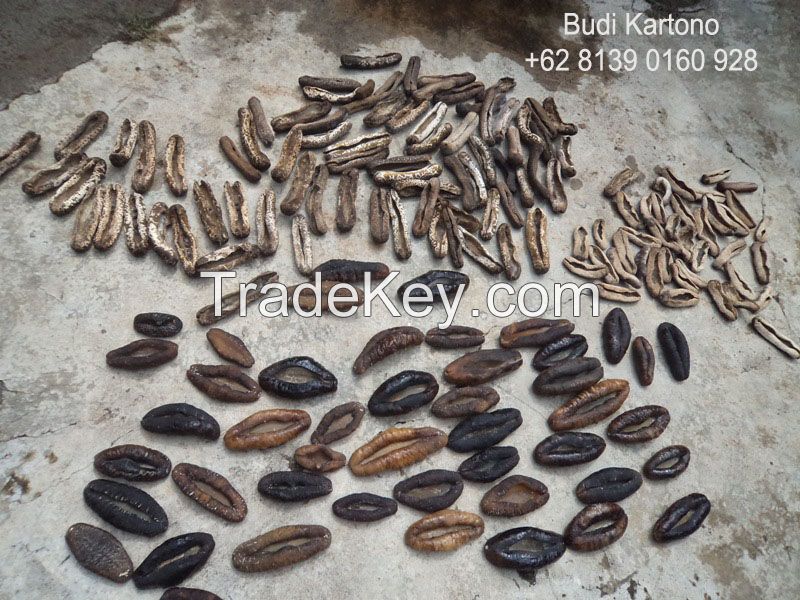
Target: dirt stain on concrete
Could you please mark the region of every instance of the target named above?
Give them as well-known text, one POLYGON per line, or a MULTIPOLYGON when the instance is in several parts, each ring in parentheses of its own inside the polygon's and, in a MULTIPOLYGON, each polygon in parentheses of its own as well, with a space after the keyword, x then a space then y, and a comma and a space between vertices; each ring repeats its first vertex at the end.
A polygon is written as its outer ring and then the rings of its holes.
POLYGON ((772 431, 770 431, 767 427, 759 425, 757 428, 757 436, 760 443, 762 447, 767 448, 771 448, 775 446, 777 441, 772 431))
MULTIPOLYGON (((619 591, 625 586, 625 590, 631 599, 635 600, 640 584, 634 579, 635 571, 629 575, 620 579, 612 577, 607 581, 603 583, 601 575, 601 582, 597 589, 600 591, 600 597, 611 596, 616 596, 619 591)), ((651 598, 646 588, 643 588, 647 598, 651 598)))
POLYGON ((718 531, 727 525, 729 532, 719 543, 709 544, 701 548, 698 553, 700 560, 711 568, 715 579, 729 595, 727 597, 733 600, 759 598, 764 596, 764 591, 758 581, 751 580, 744 566, 744 561, 751 561, 767 554, 771 555, 773 561, 789 560, 786 568, 791 569, 791 548, 786 535, 800 529, 800 514, 790 509, 782 499, 771 493, 768 502, 771 507, 763 510, 743 524, 719 507, 709 514, 708 528, 718 531))
POLYGON ((8 479, 2 489, 2 492, 10 497, 17 491, 24 495, 30 492, 30 482, 28 478, 19 474, 15 471, 10 471, 8 479))

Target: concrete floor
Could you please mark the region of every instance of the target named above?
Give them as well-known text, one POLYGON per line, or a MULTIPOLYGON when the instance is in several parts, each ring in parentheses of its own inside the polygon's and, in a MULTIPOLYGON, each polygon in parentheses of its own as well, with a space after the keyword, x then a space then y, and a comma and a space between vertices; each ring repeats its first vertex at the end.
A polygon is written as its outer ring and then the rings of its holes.
MULTIPOLYGON (((758 73, 683 75, 642 70, 616 78, 592 74, 552 80, 526 69, 522 60, 534 43, 558 44, 557 17, 547 2, 526 21, 470 3, 474 23, 447 12, 431 21, 415 1, 402 10, 357 0, 339 0, 298 10, 295 2, 195 2, 160 24, 150 39, 136 44, 110 43, 36 93, 16 98, 0 115, 1 146, 31 127, 43 135, 43 149, 0 184, 0 229, 4 282, 0 295, 6 313, 0 325, 0 468, 5 482, 0 495, 0 598, 157 598, 159 593, 106 583, 77 566, 62 538, 69 524, 79 521, 101 524, 82 501, 81 490, 93 478, 92 455, 115 443, 141 443, 161 449, 175 462, 195 462, 225 474, 246 497, 250 511, 243 524, 226 524, 191 504, 168 480, 145 486, 171 516, 168 534, 154 541, 115 531, 137 565, 162 538, 198 529, 214 534, 218 546, 206 567, 185 583, 229 597, 568 598, 800 598, 800 500, 798 424, 798 368, 750 331, 744 320, 726 324, 707 302, 686 311, 668 311, 647 299, 626 309, 635 332, 654 340, 657 324, 670 319, 687 333, 693 356, 691 379, 675 385, 659 361, 655 383, 646 390, 633 383, 628 407, 659 402, 669 408, 673 421, 660 440, 637 448, 612 445, 596 463, 555 472, 535 466, 529 453, 548 432, 545 419, 556 402, 531 395, 530 351, 522 368, 497 382, 502 405, 520 408, 525 424, 506 440, 520 450, 519 472, 546 482, 552 498, 542 509, 517 520, 486 518, 486 536, 523 524, 561 531, 580 507, 571 490, 582 477, 604 465, 638 467, 659 447, 678 442, 692 447, 692 465, 678 480, 649 483, 623 503, 631 521, 623 539, 600 553, 569 553, 530 582, 489 566, 477 541, 449 555, 422 556, 402 544, 403 531, 420 516, 402 505, 395 517, 371 526, 339 522, 329 511, 333 499, 358 490, 388 495, 398 479, 434 467, 455 468, 464 457, 446 450, 402 473, 357 480, 345 469, 333 474, 334 494, 304 505, 280 507, 257 496, 256 483, 266 472, 286 468, 292 452, 307 436, 272 452, 232 454, 221 445, 158 437, 142 432, 138 421, 147 410, 164 402, 189 401, 212 412, 224 430, 257 409, 291 404, 265 396, 254 406, 225 406, 201 396, 183 376, 190 363, 217 361, 192 315, 211 300, 211 286, 163 266, 153 254, 136 260, 119 241, 111 253, 76 255, 69 248, 72 220, 53 217, 42 200, 28 200, 19 190, 23 180, 50 161, 53 146, 88 110, 107 110, 112 126, 90 151, 107 157, 117 125, 125 116, 154 122, 161 144, 174 131, 187 139, 187 177, 207 179, 220 194, 223 181, 237 176, 216 150, 219 135, 235 133, 236 110, 252 93, 260 96, 269 115, 283 112, 301 103, 295 79, 302 74, 337 74, 339 51, 419 53, 425 73, 473 71, 487 83, 507 74, 517 79, 517 97, 555 95, 564 116, 580 124, 573 155, 580 174, 571 183, 569 212, 550 220, 552 268, 545 277, 534 277, 526 259, 524 276, 547 285, 572 279, 559 262, 568 253, 572 228, 601 216, 620 224, 599 190, 625 162, 635 162, 649 178, 655 165, 669 162, 691 181, 710 168, 732 167, 737 179, 758 181, 760 192, 744 199, 752 213, 773 216, 769 242, 777 297, 764 315, 800 338, 800 265, 798 179, 800 125, 794 59, 800 49, 792 31, 800 13, 791 2, 728 2, 721 16, 722 32, 715 40, 608 38, 605 47, 756 47, 760 60, 758 73), (334 543, 324 555, 287 571, 246 576, 232 570, 229 556, 236 545, 258 533, 288 523, 319 523, 331 528, 334 543), (104 353, 137 337, 130 324, 135 313, 147 310, 171 311, 185 320, 178 360, 151 372, 133 374, 106 369, 104 353), (714 507, 703 528, 689 540, 656 547, 647 539, 650 525, 671 501, 696 490, 707 494, 714 507)), ((267 320, 255 314, 222 325, 246 340, 257 359, 253 372, 288 355, 311 354, 339 377, 339 393, 302 404, 316 422, 330 407, 349 400, 365 401, 381 381, 407 366, 438 373, 456 354, 422 347, 383 363, 357 379, 350 372, 351 361, 375 331, 411 321, 382 312, 372 317, 267 320)), ((351 234, 314 239, 315 260, 369 255, 399 269, 404 280, 437 265, 423 243, 415 242, 413 258, 400 265, 389 247, 370 246, 364 214, 367 186, 362 178, 359 222, 351 234)), ((484 292, 492 280, 468 264, 472 281, 456 322, 488 330, 487 346, 493 346, 503 321, 486 315, 484 292), (484 309, 480 318, 470 317, 472 308, 484 309)), ((239 271, 242 279, 273 268, 284 282, 297 282, 284 219, 277 256, 239 271)), ((391 423, 368 417, 354 435, 335 446, 348 454, 391 423)), ((599 354, 600 320, 583 314, 575 328, 590 339, 590 352, 599 354)), ((456 507, 474 511, 487 486, 468 484, 456 507)), ((423 410, 408 416, 407 424, 452 427, 423 410)), ((160 170, 146 202, 171 201, 160 170)), ((591 14, 628 10, 629 1, 592 2, 591 14)), ((606 376, 633 379, 629 361, 606 367, 606 376)), ((442 309, 416 325, 426 330, 441 319, 442 309)), ((109 180, 126 181, 131 172, 111 169, 109 180)), ((263 186, 247 186, 252 201, 263 186)))
POLYGON ((0 103, 0 109, 5 109, 11 100, 23 93, 36 93, 43 84, 55 81, 64 72, 90 59, 93 52, 107 42, 120 39, 134 40, 145 34, 160 19, 175 11, 177 0, 151 0, 145 3, 134 0, 61 0, 54 2, 39 0, 4 0, 0 6, 0 103))

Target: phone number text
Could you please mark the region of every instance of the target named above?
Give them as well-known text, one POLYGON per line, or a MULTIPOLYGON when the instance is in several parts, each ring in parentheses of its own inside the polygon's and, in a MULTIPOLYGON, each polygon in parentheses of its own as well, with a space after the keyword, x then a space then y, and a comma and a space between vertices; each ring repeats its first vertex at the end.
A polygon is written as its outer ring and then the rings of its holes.
POLYGON ((575 69, 585 72, 593 71, 631 72, 643 67, 650 71, 700 72, 712 68, 716 71, 741 72, 752 72, 758 69, 758 57, 755 49, 719 48, 711 52, 701 49, 675 49, 659 50, 652 48, 643 53, 631 48, 625 49, 607 49, 591 50, 585 47, 579 51, 576 57, 572 57, 567 49, 544 49, 537 53, 532 53, 524 60, 529 66, 547 72, 568 72, 575 69))

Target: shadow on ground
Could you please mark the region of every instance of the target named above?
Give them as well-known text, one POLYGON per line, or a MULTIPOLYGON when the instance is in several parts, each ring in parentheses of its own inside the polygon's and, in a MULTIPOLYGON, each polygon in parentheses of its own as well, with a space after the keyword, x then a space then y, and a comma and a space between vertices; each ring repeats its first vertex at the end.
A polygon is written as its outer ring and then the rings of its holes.
POLYGON ((0 4, 0 110, 5 109, 11 101, 19 95, 37 91, 44 84, 57 80, 62 73, 88 60, 96 49, 109 41, 123 39, 141 39, 147 37, 159 20, 173 13, 178 5, 177 0, 64 0, 57 2, 48 2, 41 0, 3 0, 0 4))

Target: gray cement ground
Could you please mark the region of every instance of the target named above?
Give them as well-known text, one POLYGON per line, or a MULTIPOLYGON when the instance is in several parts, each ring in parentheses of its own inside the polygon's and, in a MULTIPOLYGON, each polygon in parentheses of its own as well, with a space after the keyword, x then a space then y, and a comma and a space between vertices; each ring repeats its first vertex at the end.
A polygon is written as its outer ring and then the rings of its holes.
POLYGON ((12 99, 23 93, 36 92, 43 84, 53 82, 64 72, 89 59, 94 51, 107 42, 118 39, 135 40, 146 34, 159 19, 174 11, 177 5, 176 0, 151 0, 144 2, 133 0, 60 0, 56 2, 41 1, 4 0, 0 5, 0 93, 0 109, 4 109, 12 99))
MULTIPOLYGON (((217 361, 192 315, 211 299, 210 282, 193 280, 163 266, 152 253, 142 260, 131 257, 120 240, 112 252, 75 255, 68 246, 72 220, 53 217, 43 200, 28 200, 18 189, 32 172, 48 163, 54 143, 89 110, 104 109, 111 117, 110 131, 91 147, 92 154, 108 155, 116 126, 125 117, 151 119, 159 132, 160 148, 172 131, 187 139, 187 176, 209 180, 220 194, 223 181, 237 176, 216 150, 219 135, 235 133, 236 109, 252 94, 259 95, 271 115, 299 105, 298 74, 337 74, 339 51, 421 54, 424 73, 473 71, 485 82, 507 74, 517 79, 517 97, 555 95, 563 114, 581 125, 573 148, 579 175, 571 182, 569 212, 550 221, 553 268, 545 277, 534 277, 526 259, 524 276, 547 284, 572 280, 561 266, 574 227, 600 217, 620 223, 599 190, 627 160, 650 176, 655 165, 670 162, 691 180, 712 167, 731 166, 737 179, 758 181, 759 192, 744 199, 753 214, 773 216, 769 242, 777 297, 764 314, 797 339, 800 310, 798 177, 800 131, 795 67, 797 8, 790 2, 726 2, 718 39, 683 41, 684 47, 754 47, 760 52, 758 73, 683 75, 642 70, 619 77, 575 76, 552 81, 527 70, 521 60, 534 44, 559 44, 548 3, 527 21, 468 2, 474 22, 459 19, 448 2, 439 16, 415 15, 416 1, 394 9, 353 0, 296 9, 293 3, 197 3, 161 23, 150 39, 136 44, 110 43, 39 91, 16 99, 0 115, 3 146, 30 127, 43 135, 43 149, 1 184, 0 244, 4 279, 0 297, 5 313, 0 329, 0 469, 5 481, 0 499, 0 598, 157 598, 159 593, 106 583, 77 566, 62 538, 71 522, 101 523, 81 501, 82 488, 93 478, 92 455, 115 443, 141 443, 160 448, 174 461, 201 464, 227 475, 248 501, 250 512, 243 524, 226 524, 191 504, 169 480, 145 486, 171 516, 168 534, 153 541, 115 531, 137 565, 165 537, 199 529, 214 534, 218 545, 208 565, 185 583, 229 597, 568 598, 795 598, 800 596, 797 410, 799 369, 752 333, 743 321, 724 323, 707 301, 687 311, 667 311, 648 299, 626 308, 635 332, 654 340, 657 325, 668 318, 687 332, 693 355, 692 378, 675 385, 659 361, 655 383, 645 390, 634 383, 627 407, 656 403, 669 407, 673 422, 658 442, 627 448, 612 444, 597 463, 556 472, 535 466, 529 454, 548 432, 545 419, 556 403, 531 395, 530 351, 523 368, 497 382, 502 405, 519 407, 526 422, 506 441, 520 448, 521 462, 514 472, 536 476, 548 485, 552 499, 542 509, 519 519, 486 518, 486 537, 513 526, 530 525, 560 531, 580 507, 571 490, 583 476, 605 465, 639 467, 654 450, 670 443, 688 444, 694 453, 688 471, 670 483, 649 483, 623 504, 631 519, 625 537, 602 552, 569 553, 530 582, 487 565, 478 541, 448 555, 422 556, 403 546, 402 533, 419 515, 402 506, 395 517, 371 526, 340 522, 329 512, 332 499, 359 490, 388 495, 398 479, 432 467, 455 468, 464 457, 445 450, 399 474, 357 480, 345 469, 333 474, 334 495, 299 506, 280 507, 257 496, 256 483, 265 472, 286 468, 291 453, 307 436, 272 452, 232 454, 221 445, 157 437, 139 429, 141 415, 163 402, 188 401, 212 412, 224 430, 257 409, 291 404, 265 396, 253 406, 225 406, 201 396, 183 376, 190 363, 217 361), (246 576, 232 570, 229 555, 238 543, 281 524, 315 522, 331 528, 334 543, 326 553, 289 571, 246 576), (185 319, 178 360, 154 371, 134 375, 105 368, 104 353, 133 339, 132 317, 145 309, 172 312, 185 319), (647 539, 650 525, 671 501, 696 490, 707 494, 714 506, 705 526, 688 540, 657 547, 647 539)), ((255 314, 222 325, 246 340, 258 360, 252 371, 292 354, 311 354, 339 376, 339 393, 302 404, 316 422, 332 406, 352 399, 364 402, 383 379, 408 366, 438 373, 456 354, 422 347, 387 361, 357 379, 349 371, 353 358, 376 330, 412 321, 381 312, 373 317, 266 320, 255 314)), ((409 278, 437 265, 423 243, 415 242, 413 258, 400 265, 388 247, 370 246, 364 214, 367 186, 362 179, 359 222, 352 232, 313 240, 316 262, 335 257, 381 259, 409 278)), ((504 321, 486 314, 484 292, 492 281, 468 264, 472 280, 457 322, 484 328, 490 347, 504 321)), ((243 280, 265 269, 277 270, 285 282, 299 281, 290 256, 288 221, 281 220, 281 247, 274 258, 239 271, 243 280)), ((355 434, 335 447, 348 454, 391 423, 368 417, 355 434)), ((600 321, 584 314, 576 324, 599 356, 600 321)), ((680 41, 615 38, 607 46, 628 43, 637 49, 679 47, 680 41)), ((468 484, 456 507, 474 511, 487 486, 468 484)), ((146 202, 172 201, 160 172, 146 202)), ((421 411, 407 417, 408 425, 452 426, 421 411)), ((593 2, 592 14, 629 9, 629 2, 593 2)), ((606 376, 633 378, 629 360, 606 368, 606 376)), ((417 325, 426 330, 442 317, 439 309, 417 325)), ((111 169, 109 180, 127 181, 131 172, 111 169)), ((264 185, 247 187, 252 203, 264 185)))

